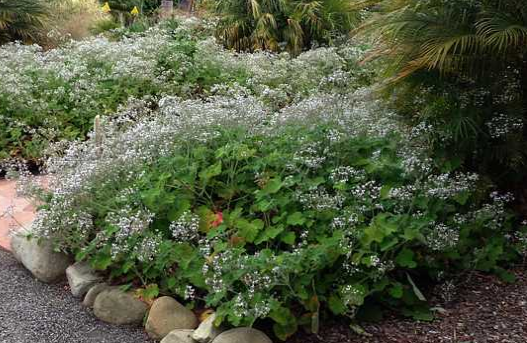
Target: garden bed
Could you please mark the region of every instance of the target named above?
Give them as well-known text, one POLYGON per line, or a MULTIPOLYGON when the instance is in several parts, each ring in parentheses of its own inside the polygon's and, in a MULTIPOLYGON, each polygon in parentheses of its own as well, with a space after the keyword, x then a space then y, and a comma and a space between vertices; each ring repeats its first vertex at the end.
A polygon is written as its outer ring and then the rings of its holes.
MULTIPOLYGON (((291 58, 289 54, 236 53, 222 49, 192 21, 168 22, 140 34, 121 37, 117 42, 103 37, 70 44, 52 51, 12 44, 0 49, 0 58, 10 62, 11 73, 0 96, 0 104, 8 113, 0 119, 11 125, 0 140, 0 159, 21 158, 43 162, 43 172, 49 175, 49 188, 38 187, 22 175, 21 192, 41 204, 30 234, 46 242, 45 251, 62 252, 64 270, 93 270, 99 280, 123 287, 117 293, 139 307, 132 323, 140 325, 150 305, 170 295, 198 314, 201 310, 215 310, 214 325, 266 328, 278 340, 298 342, 365 342, 367 337, 354 338, 350 325, 386 315, 382 324, 364 325, 371 342, 493 342, 494 331, 523 339, 523 324, 512 330, 487 314, 499 315, 499 302, 480 309, 478 293, 494 301, 500 282, 492 276, 488 288, 481 289, 482 272, 498 274, 501 280, 513 281, 514 275, 505 269, 526 254, 527 222, 508 209, 515 196, 496 187, 488 178, 464 167, 460 161, 437 158, 426 125, 409 126, 378 94, 372 70, 360 63, 366 51, 353 42, 337 47, 320 47, 291 58), (442 285, 444 293, 426 292, 434 285, 442 285), (452 279, 463 292, 453 297, 452 279), (430 324, 400 320, 401 315, 430 324), (485 330, 471 324, 482 319, 485 330), (460 275, 472 275, 460 283, 460 275)), ((519 298, 502 317, 525 317, 525 302, 519 298)), ((19 247, 29 243, 22 238, 19 247)))
MULTIPOLYGON (((450 302, 440 300, 436 303, 446 311, 442 314, 438 314, 437 319, 431 322, 418 322, 392 314, 378 323, 364 323, 363 327, 372 337, 358 336, 350 330, 347 323, 334 322, 324 327, 318 337, 311 335, 300 334, 290 340, 290 343, 448 343, 522 343, 527 341, 527 273, 524 265, 513 271, 517 279, 516 283, 505 283, 497 277, 479 273, 471 273, 457 288, 458 292, 450 302)), ((436 298, 441 298, 441 292, 436 292, 436 298)))

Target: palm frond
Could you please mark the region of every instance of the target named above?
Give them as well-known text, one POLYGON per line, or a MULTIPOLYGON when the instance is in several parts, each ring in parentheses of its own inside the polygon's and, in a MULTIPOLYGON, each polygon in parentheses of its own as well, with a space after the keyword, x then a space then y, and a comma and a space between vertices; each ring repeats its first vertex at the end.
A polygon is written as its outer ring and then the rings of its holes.
POLYGON ((476 24, 478 35, 484 38, 485 42, 484 41, 485 46, 497 52, 503 52, 511 48, 516 48, 521 46, 527 44, 527 23, 519 22, 512 17, 503 14, 499 15, 495 15, 481 19, 476 24))

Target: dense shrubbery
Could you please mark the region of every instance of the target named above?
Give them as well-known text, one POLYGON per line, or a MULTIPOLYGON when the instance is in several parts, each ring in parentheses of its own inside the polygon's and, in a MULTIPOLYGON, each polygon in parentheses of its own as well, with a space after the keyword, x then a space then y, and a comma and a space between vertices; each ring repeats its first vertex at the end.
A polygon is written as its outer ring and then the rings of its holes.
POLYGON ((72 42, 58 49, 43 52, 38 46, 7 45, 0 48, 1 72, 0 89, 1 125, 4 129, 0 134, 0 160, 11 156, 32 159, 40 158, 43 149, 52 141, 81 138, 91 129, 95 115, 111 113, 131 97, 146 98, 165 93, 187 96, 207 91, 212 84, 237 80, 244 73, 231 70, 222 70, 219 64, 204 56, 204 51, 198 47, 198 41, 181 30, 176 33, 152 28, 147 34, 124 38, 119 42, 111 42, 103 37, 79 42, 72 42))
MULTIPOLYGON (((25 191, 43 201, 32 230, 34 235, 52 239, 59 248, 105 272, 112 282, 144 288, 143 295, 173 294, 199 307, 213 307, 219 320, 234 326, 271 323, 278 338, 285 339, 302 326, 316 332, 322 318, 331 313, 355 319, 380 315, 380 305, 398 309, 405 315, 424 320, 432 318, 423 291, 429 283, 443 282, 457 272, 474 269, 499 273, 506 281, 513 278, 503 267, 525 252, 527 234, 507 208, 512 195, 499 193, 485 178, 462 170, 455 158, 431 159, 427 153, 437 150, 439 129, 431 130, 428 122, 408 128, 374 96, 369 87, 375 72, 359 64, 365 50, 357 45, 313 49, 292 60, 289 54, 237 54, 220 49, 212 40, 202 38, 207 29, 192 20, 183 27, 172 24, 140 34, 122 33, 115 43, 101 37, 44 53, 37 48, 9 45, 0 50, 0 60, 6 61, 0 96, 0 107, 8 109, 0 120, 9 130, 0 134, 0 148, 10 151, 3 156, 38 157, 47 142, 85 137, 95 116, 103 113, 89 139, 54 145, 44 167, 50 178, 49 190, 34 188, 28 180, 25 191)), ((428 93, 434 99, 429 105, 444 114, 451 100, 428 93)), ((397 106, 409 113, 416 107, 418 116, 427 116, 418 101, 397 106)), ((498 123, 498 134, 507 126, 498 123)))
POLYGON ((392 116, 365 92, 351 94, 319 93, 278 111, 242 89, 219 88, 219 94, 204 100, 183 100, 171 97, 161 99, 156 115, 143 102, 134 102, 120 114, 100 126, 92 140, 72 144, 64 154, 48 160, 47 168, 51 175, 50 190, 42 194, 46 201, 34 225, 35 234, 54 238, 60 248, 90 262, 96 269, 105 270, 114 281, 146 286, 149 294, 174 294, 193 301, 195 305, 217 308, 219 319, 234 325, 253 325, 258 319, 273 319, 275 334, 283 339, 295 332, 300 324, 317 329, 319 317, 331 312, 352 318, 384 304, 423 320, 431 316, 420 288, 427 278, 438 282, 456 270, 475 269, 497 272, 509 277, 500 265, 515 258, 513 229, 515 219, 505 211, 509 196, 491 193, 477 176, 439 168, 423 154, 422 143, 397 125, 392 116))
POLYGON ((101 37, 79 42, 72 42, 58 49, 43 52, 38 46, 6 45, 0 49, 0 71, 3 76, 0 82, 0 105, 2 112, 0 123, 4 129, 0 134, 0 159, 19 157, 31 160, 38 159, 50 142, 61 140, 83 139, 91 128, 94 116, 112 113, 131 97, 151 101, 164 94, 177 95, 185 98, 206 96, 216 84, 236 84, 248 86, 252 91, 269 99, 281 98, 281 102, 272 100, 279 105, 284 105, 334 83, 355 84, 368 83, 371 72, 357 69, 348 74, 356 65, 362 49, 358 48, 332 49, 322 49, 307 53, 298 59, 291 61, 287 54, 277 55, 260 54, 250 55, 237 55, 224 51, 210 39, 205 39, 208 28, 193 20, 188 20, 186 26, 179 26, 174 22, 165 24, 165 28, 154 27, 143 34, 120 33, 121 40, 114 42, 101 37))
POLYGON ((527 117, 527 10, 524 0, 474 0, 452 1, 430 0, 426 1, 404 0, 400 1, 381 1, 382 12, 369 23, 381 35, 383 46, 378 49, 378 56, 392 61, 389 71, 395 86, 396 108, 416 126, 422 128, 422 134, 429 136, 436 157, 446 159, 493 178, 497 182, 510 189, 524 189, 526 154, 525 121, 527 117))

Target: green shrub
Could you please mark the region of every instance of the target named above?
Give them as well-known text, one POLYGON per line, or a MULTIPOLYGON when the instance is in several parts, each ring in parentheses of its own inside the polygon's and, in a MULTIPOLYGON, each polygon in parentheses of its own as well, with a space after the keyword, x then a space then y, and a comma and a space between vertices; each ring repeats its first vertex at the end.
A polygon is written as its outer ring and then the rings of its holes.
POLYGON ((128 28, 115 30, 107 34, 109 38, 98 37, 70 43, 53 50, 43 51, 36 46, 7 45, 0 49, 0 73, 5 76, 0 79, 0 125, 5 129, 0 131, 0 160, 14 157, 38 162, 49 143, 64 140, 84 139, 96 115, 110 115, 132 98, 150 101, 165 94, 175 95, 185 98, 206 97, 214 93, 226 91, 233 85, 245 86, 248 93, 257 95, 276 109, 320 91, 337 92, 369 84, 373 71, 359 66, 358 61, 363 53, 364 47, 319 48, 305 53, 292 60, 288 54, 274 55, 265 53, 251 54, 237 54, 226 51, 209 39, 210 25, 192 18, 164 22, 158 26, 150 28, 144 33, 132 33, 128 28))
POLYGON ((95 35, 101 34, 110 31, 120 28, 121 26, 112 16, 111 18, 103 19, 96 22, 90 27, 90 32, 95 35))
POLYGON ((380 37, 383 47, 378 49, 378 55, 386 62, 388 75, 392 84, 396 107, 414 126, 428 128, 424 133, 434 145, 433 150, 438 158, 445 158, 463 165, 467 169, 489 176, 502 187, 516 191, 524 188, 527 140, 525 126, 527 110, 527 8, 523 0, 442 1, 438 0, 421 1, 405 0, 401 1, 379 1, 381 13, 373 17, 369 24, 380 37))
POLYGON ((94 268, 105 271, 114 282, 145 286, 147 292, 175 295, 193 302, 195 306, 216 308, 219 321, 235 326, 258 324, 269 319, 278 338, 285 339, 303 325, 316 332, 320 321, 330 313, 354 318, 379 311, 378 304, 400 309, 403 314, 426 320, 432 318, 424 293, 427 280, 439 280, 459 270, 475 269, 496 272, 511 279, 501 266, 519 256, 512 247, 515 218, 505 210, 511 196, 492 193, 476 175, 456 173, 427 159, 423 150, 366 91, 342 95, 318 94, 276 112, 257 99, 242 92, 200 100, 162 99, 156 116, 139 102, 99 128, 98 137, 71 145, 65 154, 47 161, 51 179, 45 202, 33 226, 36 235, 53 238, 60 249, 74 253, 79 260, 88 260, 94 268))
POLYGON ((91 127, 95 115, 113 113, 130 98, 148 99, 164 93, 185 96, 191 96, 209 90, 212 84, 236 81, 244 75, 235 68, 226 69, 233 73, 218 72, 219 66, 202 65, 197 46, 199 40, 186 34, 184 28, 176 33, 153 28, 147 34, 129 34, 120 41, 114 42, 101 38, 70 43, 54 50, 43 51, 37 46, 7 45, 0 49, 0 69, 5 77, 0 82, 0 107, 2 111, 0 118, 0 160, 13 157, 37 161, 49 143, 61 140, 83 139, 91 127))
POLYGON ((101 5, 107 2, 111 9, 111 13, 116 19, 125 20, 129 22, 132 21, 134 16, 131 13, 134 7, 137 7, 140 12, 140 16, 148 16, 153 14, 157 10, 161 3, 161 0, 111 0, 105 1, 100 0, 101 5))

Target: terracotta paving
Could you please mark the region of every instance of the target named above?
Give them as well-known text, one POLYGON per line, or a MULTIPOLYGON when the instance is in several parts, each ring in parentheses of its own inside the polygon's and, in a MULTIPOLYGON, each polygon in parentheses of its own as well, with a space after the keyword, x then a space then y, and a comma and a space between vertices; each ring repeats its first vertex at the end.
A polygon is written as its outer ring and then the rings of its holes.
POLYGON ((10 250, 10 232, 30 225, 34 218, 35 214, 35 208, 27 199, 17 196, 16 187, 16 182, 10 180, 0 179, 0 247, 10 250))

